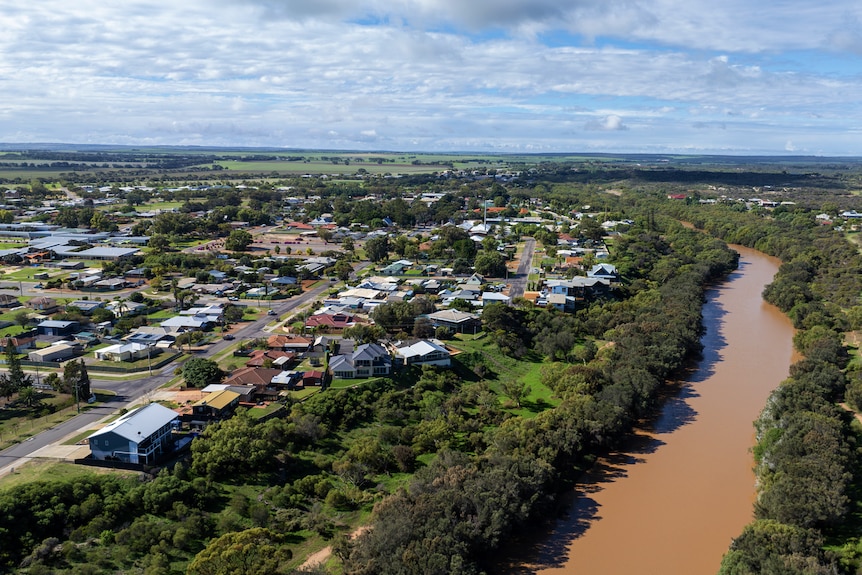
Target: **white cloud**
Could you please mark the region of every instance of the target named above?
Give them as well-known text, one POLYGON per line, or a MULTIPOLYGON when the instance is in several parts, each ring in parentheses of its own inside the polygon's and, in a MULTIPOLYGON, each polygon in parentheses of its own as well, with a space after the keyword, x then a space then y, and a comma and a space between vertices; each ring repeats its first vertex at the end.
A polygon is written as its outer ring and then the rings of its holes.
POLYGON ((847 2, 812 7, 797 0, 774 6, 769 3, 660 0, 649 4, 625 0, 606 2, 539 0, 406 0, 318 1, 236 0, 167 2, 160 0, 130 0, 124 3, 43 1, 6 7, 0 15, 0 141, 93 141, 313 147, 369 147, 467 149, 675 148, 785 150, 785 143, 805 125, 806 149, 859 154, 862 143, 843 134, 862 123, 862 76, 852 55, 859 48, 859 8, 847 2), (848 69, 823 70, 803 52, 781 58, 779 49, 813 50, 824 60, 835 50, 845 50, 848 69), (543 44, 544 32, 579 34, 543 44))

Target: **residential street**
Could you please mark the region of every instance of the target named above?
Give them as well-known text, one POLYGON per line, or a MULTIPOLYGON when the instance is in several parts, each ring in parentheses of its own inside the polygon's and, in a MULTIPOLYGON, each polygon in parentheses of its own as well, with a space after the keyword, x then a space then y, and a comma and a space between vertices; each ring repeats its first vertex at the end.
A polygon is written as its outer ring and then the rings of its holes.
MULTIPOLYGON (((135 402, 147 394, 159 388, 174 378, 174 371, 178 366, 177 362, 172 362, 151 376, 141 374, 134 378, 103 380, 96 376, 91 378, 92 388, 110 390, 118 395, 99 407, 90 407, 78 415, 52 428, 0 452, 0 476, 32 458, 36 452, 59 442, 69 435, 88 429, 102 419, 135 402)), ((205 357, 217 354, 232 345, 238 340, 268 337, 272 333, 266 329, 269 324, 302 306, 313 301, 331 287, 325 280, 320 286, 288 300, 272 302, 272 309, 279 315, 275 316, 265 315, 233 332, 237 340, 233 341, 219 340, 211 345, 200 355, 205 357)), ((357 271, 366 266, 359 265, 357 271)))
POLYGON ((524 247, 515 276, 510 276, 509 281, 511 285, 508 296, 512 299, 523 296, 525 292, 528 280, 528 276, 531 271, 533 257, 535 250, 536 240, 532 238, 526 238, 524 247))

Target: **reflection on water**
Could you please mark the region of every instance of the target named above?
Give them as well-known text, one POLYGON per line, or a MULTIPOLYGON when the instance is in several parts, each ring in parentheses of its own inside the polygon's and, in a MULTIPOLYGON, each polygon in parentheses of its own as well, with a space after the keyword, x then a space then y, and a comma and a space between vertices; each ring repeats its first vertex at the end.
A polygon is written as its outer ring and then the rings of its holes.
POLYGON ((725 283, 708 291, 704 314, 703 357, 683 382, 671 387, 660 416, 640 430, 623 451, 601 459, 583 478, 564 513, 538 545, 530 544, 529 557, 512 573, 607 574, 711 574, 717 571, 721 557, 731 541, 751 519, 754 485, 750 448, 753 443, 753 422, 771 390, 787 376, 792 354, 792 325, 779 311, 763 302, 760 295, 777 270, 779 261, 742 247, 735 247, 741 254, 740 268, 725 283))

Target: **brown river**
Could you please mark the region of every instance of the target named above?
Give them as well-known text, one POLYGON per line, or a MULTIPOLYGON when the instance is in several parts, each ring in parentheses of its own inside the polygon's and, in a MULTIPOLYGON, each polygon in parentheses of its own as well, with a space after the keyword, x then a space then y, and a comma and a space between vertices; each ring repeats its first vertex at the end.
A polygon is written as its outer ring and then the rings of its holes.
POLYGON ((762 291, 778 270, 779 261, 747 248, 733 246, 741 255, 739 269, 722 284, 708 291, 704 314, 704 359, 666 402, 659 418, 646 429, 641 429, 626 450, 602 459, 580 484, 570 509, 531 550, 515 573, 598 575, 715 575, 731 541, 751 521, 755 489, 751 450, 754 440, 753 420, 757 417, 771 391, 788 375, 793 356, 792 343, 793 329, 788 319, 761 298, 762 291))

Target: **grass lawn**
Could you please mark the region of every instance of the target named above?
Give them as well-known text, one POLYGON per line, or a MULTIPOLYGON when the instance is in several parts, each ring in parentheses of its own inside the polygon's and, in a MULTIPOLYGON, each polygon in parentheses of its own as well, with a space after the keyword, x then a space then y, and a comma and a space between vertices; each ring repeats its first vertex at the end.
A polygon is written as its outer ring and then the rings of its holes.
POLYGON ((534 354, 518 360, 503 355, 490 338, 483 333, 474 335, 460 334, 446 344, 452 347, 466 352, 481 355, 486 366, 493 374, 486 376, 493 391, 502 397, 504 404, 510 403, 509 398, 501 391, 503 382, 511 380, 518 380, 529 386, 530 392, 522 402, 522 406, 518 408, 513 405, 509 410, 513 413, 525 417, 533 417, 539 412, 559 403, 558 399, 552 397, 552 391, 541 383, 541 369, 547 362, 540 356, 534 354))
POLYGON ((272 403, 264 407, 256 407, 248 410, 248 415, 253 419, 260 419, 273 413, 281 410, 285 409, 283 405, 279 403, 272 403))
POLYGON ((356 387, 383 379, 380 377, 371 377, 373 378, 357 379, 333 379, 330 388, 337 389, 342 389, 356 387))
POLYGON ((138 472, 123 470, 117 470, 85 466, 62 462, 34 460, 16 468, 14 473, 8 474, 0 478, 0 489, 7 489, 35 481, 47 479, 54 480, 63 480, 79 478, 100 474, 111 473, 126 477, 135 477, 138 472))
MULTIPOLYGON (((42 408, 8 407, 0 411, 0 450, 13 444, 24 440, 77 415, 77 410, 73 396, 51 392, 40 392, 39 398, 42 403, 42 408), (53 407, 56 411, 50 413, 47 407, 53 407)), ((82 411, 97 406, 107 398, 107 394, 97 391, 97 402, 93 404, 80 403, 82 411)))
POLYGON ((178 209, 185 203, 181 201, 162 201, 160 202, 149 202, 143 205, 136 206, 136 211, 146 211, 165 210, 178 209))
POLYGON ((3 273, 0 279, 8 281, 34 281, 33 277, 34 274, 45 273, 54 274, 49 277, 53 277, 59 275, 56 269, 51 269, 39 267, 24 267, 15 271, 3 273))
POLYGON ((0 242, 0 249, 17 249, 27 247, 27 243, 7 242, 0 242))

